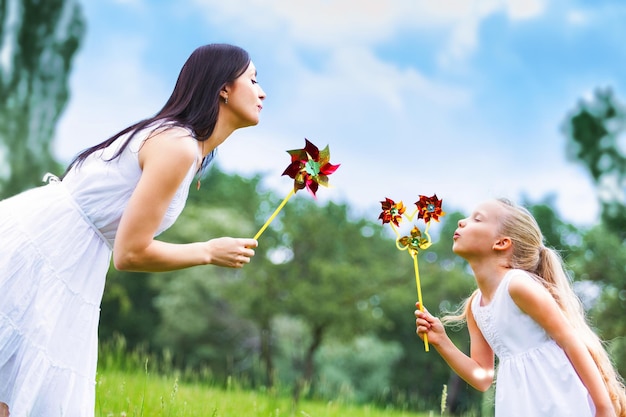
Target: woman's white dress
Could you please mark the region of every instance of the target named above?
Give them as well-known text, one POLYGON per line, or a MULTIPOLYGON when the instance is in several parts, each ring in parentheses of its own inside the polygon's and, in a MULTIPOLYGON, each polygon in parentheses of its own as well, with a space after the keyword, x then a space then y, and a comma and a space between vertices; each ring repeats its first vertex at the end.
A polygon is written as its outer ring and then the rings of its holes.
POLYGON ((509 284, 512 277, 520 274, 526 279, 534 279, 522 270, 511 270, 505 275, 490 303, 486 305, 481 305, 482 297, 480 292, 473 298, 471 307, 473 315, 480 330, 498 358, 495 400, 495 417, 593 417, 595 413, 593 404, 586 389, 565 353, 533 319, 519 309, 509 294, 509 284))
MULTIPOLYGON (((122 213, 141 175, 137 152, 150 132, 144 131, 137 134, 119 158, 106 162, 122 143, 123 137, 109 148, 91 155, 81 166, 69 172, 61 182, 52 182, 0 202, 0 401, 9 404, 12 417, 79 417, 94 416, 99 312, 114 239, 122 213)), ((157 233, 171 226, 183 209, 197 167, 194 163, 178 190, 157 233)))

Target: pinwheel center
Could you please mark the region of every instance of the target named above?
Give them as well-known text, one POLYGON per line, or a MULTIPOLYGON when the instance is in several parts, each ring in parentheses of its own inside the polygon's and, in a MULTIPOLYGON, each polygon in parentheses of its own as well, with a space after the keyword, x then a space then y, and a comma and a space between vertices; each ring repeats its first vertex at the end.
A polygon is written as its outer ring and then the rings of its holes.
POLYGON ((312 176, 316 176, 319 174, 320 170, 320 164, 317 162, 313 160, 308 160, 305 165, 305 169, 308 174, 312 176))
POLYGON ((429 203, 428 205, 427 203, 426 210, 431 213, 435 211, 436 209, 435 205, 431 203, 429 203))

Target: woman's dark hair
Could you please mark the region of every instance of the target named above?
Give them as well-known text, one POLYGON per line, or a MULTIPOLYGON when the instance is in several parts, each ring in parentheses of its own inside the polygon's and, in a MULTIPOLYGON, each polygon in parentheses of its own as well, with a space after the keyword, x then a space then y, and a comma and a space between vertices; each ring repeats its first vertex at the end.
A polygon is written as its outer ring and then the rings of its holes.
MULTIPOLYGON (((64 175, 75 165, 79 165, 91 154, 109 146, 122 136, 130 133, 125 142, 111 159, 117 158, 126 147, 136 133, 158 121, 167 122, 174 126, 178 126, 190 129, 197 141, 205 141, 210 137, 216 125, 219 108, 220 91, 227 85, 233 82, 246 71, 250 63, 249 53, 239 47, 227 44, 209 44, 197 48, 190 56, 182 67, 172 94, 162 109, 152 117, 140 121, 117 133, 108 139, 92 147, 86 149, 76 156, 67 169, 64 175)), ((213 152, 206 161, 212 157, 213 152)))

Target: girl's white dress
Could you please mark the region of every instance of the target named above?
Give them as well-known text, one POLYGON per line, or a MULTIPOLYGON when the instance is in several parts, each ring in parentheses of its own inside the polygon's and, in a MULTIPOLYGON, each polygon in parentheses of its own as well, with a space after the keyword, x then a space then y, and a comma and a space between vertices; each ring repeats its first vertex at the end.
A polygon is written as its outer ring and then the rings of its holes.
MULTIPOLYGON (((62 182, 54 181, 0 202, 0 401, 8 404, 12 417, 76 417, 93 416, 95 411, 95 382, 97 359, 97 340, 100 305, 117 228, 123 211, 141 175, 137 152, 150 132, 146 130, 137 134, 119 158, 106 162, 125 138, 119 138, 113 146, 93 154, 79 167, 68 173, 62 182)), ((171 203, 157 234, 171 226, 183 209, 197 167, 194 162, 171 203)))
POLYGON ((498 358, 495 400, 495 417, 594 417, 595 409, 587 391, 565 353, 531 317, 521 311, 509 295, 509 284, 512 276, 521 275, 526 279, 533 279, 527 272, 519 270, 511 270, 505 276, 499 285, 491 302, 487 305, 481 305, 482 296, 479 291, 473 299, 471 306, 474 317, 480 330, 498 358))

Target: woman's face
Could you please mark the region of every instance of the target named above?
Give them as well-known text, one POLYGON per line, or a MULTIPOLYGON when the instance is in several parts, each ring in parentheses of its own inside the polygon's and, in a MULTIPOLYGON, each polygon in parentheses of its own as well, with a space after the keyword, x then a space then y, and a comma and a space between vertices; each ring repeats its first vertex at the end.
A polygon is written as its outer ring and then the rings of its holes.
POLYGON ((233 124, 235 129, 255 125, 259 123, 259 117, 262 107, 262 102, 266 97, 265 93, 256 80, 257 71, 254 65, 251 61, 246 71, 233 82, 225 87, 227 100, 227 103, 222 103, 221 112, 228 114, 228 119, 233 124))
POLYGON ((455 232, 453 238, 453 252, 466 259, 492 253, 495 244, 501 237, 499 233, 500 223, 501 218, 505 214, 504 209, 498 201, 489 201, 479 205, 470 216, 458 222, 458 227, 455 232))

